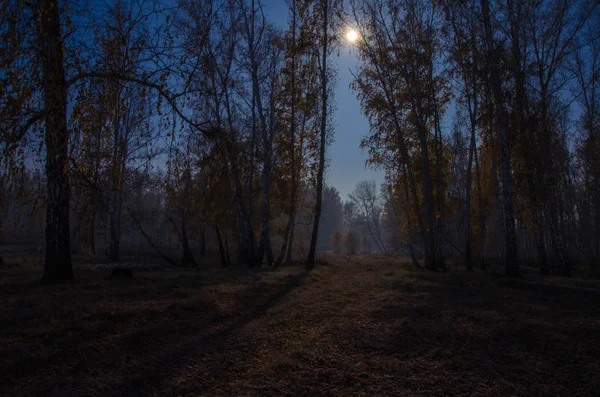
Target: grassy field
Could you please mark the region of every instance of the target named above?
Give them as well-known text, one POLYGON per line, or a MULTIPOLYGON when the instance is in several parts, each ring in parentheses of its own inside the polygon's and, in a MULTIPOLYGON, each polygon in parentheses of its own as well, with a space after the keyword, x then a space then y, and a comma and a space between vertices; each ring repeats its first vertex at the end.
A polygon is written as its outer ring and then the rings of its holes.
MULTIPOLYGON (((109 270, 78 269, 76 282, 49 286, 39 283, 39 269, 10 267, 0 270, 0 396, 339 396, 458 395, 487 396, 597 396, 600 389, 600 292, 531 285, 536 276, 524 276, 514 281, 497 274, 468 273, 458 269, 438 274, 413 270, 405 258, 371 255, 347 256, 328 255, 325 262, 308 274, 300 265, 273 270, 208 270, 162 269, 137 271, 133 281, 106 280, 109 270)), ((553 282, 598 287, 593 283, 575 280, 545 279, 553 282)))

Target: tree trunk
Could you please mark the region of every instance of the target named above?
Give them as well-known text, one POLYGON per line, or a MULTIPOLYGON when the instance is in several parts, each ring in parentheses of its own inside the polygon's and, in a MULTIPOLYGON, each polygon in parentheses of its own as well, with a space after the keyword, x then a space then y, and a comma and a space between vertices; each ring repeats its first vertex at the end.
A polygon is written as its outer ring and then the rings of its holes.
POLYGON ((473 270, 471 247, 471 201, 472 179, 472 167, 475 148, 476 128, 473 118, 471 121, 471 132, 469 154, 467 167, 465 199, 466 203, 466 207, 465 211, 466 215, 465 224, 465 262, 467 271, 472 272, 473 270))
POLYGON ((225 249, 223 243, 222 237, 218 226, 215 225, 215 232, 218 243, 220 258, 222 268, 223 267, 227 267, 229 264, 226 257, 225 249))
POLYGON ((45 121, 45 127, 47 196, 46 219, 46 240, 45 263, 43 280, 66 280, 74 278, 72 267, 70 247, 70 189, 68 173, 68 146, 69 134, 67 126, 67 86, 65 80, 65 74, 63 54, 64 42, 61 33, 61 23, 58 0, 38 0, 35 9, 38 51, 42 74, 42 89, 46 114, 45 121))
POLYGON ((270 183, 272 167, 272 145, 273 123, 267 126, 262 100, 259 78, 259 65, 256 57, 255 28, 255 16, 256 12, 254 0, 252 4, 251 27, 248 28, 249 38, 249 46, 253 97, 254 101, 253 106, 256 105, 261 131, 263 147, 263 208, 261 220, 261 233, 257 255, 257 265, 262 264, 263 257, 266 252, 268 265, 271 266, 274 260, 271 246, 269 225, 270 221, 270 183))
POLYGON ((480 164, 478 159, 477 148, 474 151, 474 158, 476 169, 476 178, 478 194, 477 195, 478 204, 479 212, 478 210, 480 232, 479 247, 479 264, 481 269, 485 272, 487 268, 485 261, 485 248, 486 226, 486 220, 483 201, 482 187, 481 176, 481 171, 480 164))
POLYGON ((491 28, 489 4, 489 0, 481 0, 486 44, 488 52, 488 59, 490 71, 490 75, 494 98, 496 105, 496 114, 501 145, 502 158, 501 162, 504 216, 505 250, 506 271, 507 275, 514 276, 518 275, 519 267, 517 253, 514 212, 513 207, 511 173, 511 164, 510 151, 508 139, 506 112, 504 107, 501 83, 497 63, 493 61, 495 50, 493 42, 493 36, 491 28))
POLYGON ((549 275, 550 271, 547 257, 546 252, 543 229, 541 226, 539 219, 539 213, 537 209, 533 209, 537 213, 534 213, 534 223, 533 227, 535 236, 537 252, 538 252, 538 259, 540 262, 540 275, 549 275))
MULTIPOLYGON (((427 235, 418 201, 418 194, 416 188, 416 184, 412 167, 407 147, 403 137, 401 134, 401 128, 398 120, 394 115, 393 120, 398 141, 404 162, 403 166, 404 170, 408 177, 407 184, 407 189, 410 189, 410 193, 414 202, 416 215, 423 242, 425 252, 427 252, 428 242, 427 235)), ((410 204, 410 201, 406 202, 410 204)))
POLYGON ((557 227, 557 217, 555 205, 554 200, 551 200, 549 207, 549 212, 548 216, 551 235, 552 244, 554 252, 555 259, 558 265, 558 267, 561 271, 561 275, 567 277, 572 277, 572 271, 571 266, 565 256, 563 243, 557 227))
POLYGON ((327 130, 328 106, 328 87, 327 64, 327 54, 329 49, 328 40, 329 14, 329 0, 322 0, 321 4, 323 8, 323 20, 322 31, 323 37, 322 56, 321 79, 321 99, 322 103, 321 118, 320 144, 319 151, 319 160, 317 172, 317 194, 315 208, 315 212, 311 240, 306 266, 308 270, 313 269, 315 264, 316 248, 317 243, 322 206, 323 185, 325 162, 326 134, 327 130))
POLYGON ((190 247, 185 224, 185 219, 184 212, 183 208, 179 208, 178 211, 179 222, 180 232, 180 237, 182 245, 183 253, 181 263, 182 267, 189 264, 197 265, 190 247))
POLYGON ((96 139, 96 145, 95 160, 93 181, 93 185, 94 189, 92 192, 91 214, 89 242, 90 242, 90 249, 93 256, 95 258, 97 253, 96 248, 96 238, 95 234, 97 213, 98 209, 98 190, 97 192, 98 185, 100 164, 101 158, 100 154, 101 144, 101 137, 100 139, 101 128, 98 128, 95 135, 96 139))
POLYGON ((232 174, 235 190, 235 200, 237 212, 240 224, 239 225, 239 244, 238 248, 240 260, 247 262, 249 267, 253 267, 256 263, 256 252, 255 239, 251 221, 244 208, 244 202, 242 194, 242 188, 239 175, 239 171, 235 162, 232 145, 228 142, 225 142, 226 154, 231 167, 232 174))
POLYGON ((200 254, 203 258, 206 254, 206 231, 204 226, 202 226, 201 231, 200 254))
MULTIPOLYGON (((593 266, 594 273, 598 273, 598 265, 600 262, 600 208, 597 204, 594 209, 595 211, 595 240, 592 236, 592 242, 595 246, 594 252, 595 260, 593 260, 593 266)), ((600 203, 600 176, 596 176, 595 179, 595 195, 594 193, 595 198, 594 203, 600 203)), ((600 168, 599 166, 595 168, 600 168)))
POLYGON ((435 238, 436 234, 436 225, 433 193, 431 179, 430 170, 429 151, 427 145, 427 132, 423 126, 419 126, 419 141, 421 150, 422 164, 422 175, 423 199, 423 205, 424 215, 426 222, 426 226, 425 233, 427 242, 425 252, 425 266, 432 271, 437 271, 437 266, 436 259, 437 255, 435 238))
POLYGON ((225 247, 226 261, 228 265, 231 263, 230 258, 229 251, 228 240, 228 236, 229 235, 225 234, 225 247))
MULTIPOLYGON (((280 250, 279 254, 275 262, 275 266, 280 266, 283 261, 283 259, 287 252, 288 244, 289 242, 291 245, 290 239, 290 235, 293 234, 292 231, 294 216, 293 212, 290 212, 287 223, 286 222, 286 227, 284 231, 282 246, 280 250)), ((293 192, 291 200, 294 200, 294 194, 293 192)))
POLYGON ((89 242, 90 246, 90 250, 94 258, 96 255, 96 246, 95 242, 96 238, 95 234, 96 216, 96 206, 94 202, 92 205, 91 215, 90 226, 89 242))
MULTIPOLYGON (((430 163, 431 165, 428 143, 429 132, 422 116, 423 112, 421 102, 424 98, 420 98, 418 94, 409 89, 410 100, 413 110, 413 114, 417 131, 419 147, 421 151, 421 178, 423 197, 423 212, 425 220, 424 228, 425 241, 425 267, 432 271, 437 271, 438 252, 436 248, 437 227, 436 216, 436 208, 433 193, 433 187, 431 178, 430 163)), ((406 78, 408 85, 416 85, 412 79, 406 78)))
POLYGON ((278 257, 275 263, 277 267, 282 263, 284 255, 286 254, 289 237, 292 232, 293 222, 295 217, 296 205, 296 199, 297 183, 295 161, 295 143, 296 121, 296 38, 296 24, 297 20, 296 7, 296 0, 292 0, 292 41, 291 80, 291 105, 290 134, 289 138, 290 150, 290 159, 292 184, 290 198, 290 210, 283 238, 282 246, 278 257))
POLYGON ((128 207, 127 210, 131 217, 135 225, 154 250, 166 261, 173 266, 177 266, 176 261, 165 254, 155 245, 151 238, 143 229, 140 223, 131 210, 128 207))
MULTIPOLYGON (((477 125, 478 99, 477 84, 475 80, 471 84, 467 84, 467 78, 474 78, 469 76, 466 69, 464 73, 465 79, 465 93, 467 98, 470 128, 471 128, 469 151, 467 169, 465 199, 466 203, 465 238, 465 259, 467 271, 473 271, 472 255, 471 240, 472 236, 471 217, 472 187, 472 170, 474 158, 476 155, 476 137, 477 125), (471 86, 472 91, 470 92, 469 86, 471 86)), ((471 42, 474 46, 475 39, 471 36, 471 42)), ((477 62, 477 57, 474 56, 474 61, 477 62)), ((481 191, 479 191, 479 197, 481 200, 481 191)), ((479 172, 477 177, 480 178, 479 172)), ((482 205, 480 200, 479 205, 482 205)))
MULTIPOLYGON (((516 8, 512 1, 508 1, 508 7, 511 27, 512 57, 512 67, 515 78, 517 122, 516 123, 519 132, 522 136, 528 132, 525 123, 527 117, 526 112, 528 101, 527 94, 525 88, 525 72, 522 65, 522 56, 520 43, 521 39, 520 29, 522 4, 517 0, 516 8)), ((526 155, 525 160, 528 186, 529 190, 529 201, 532 208, 533 220, 533 228, 540 265, 540 272, 542 275, 549 274, 549 271, 542 227, 539 218, 538 194, 533 173, 535 172, 535 165, 530 157, 526 155)), ((535 132, 532 135, 527 137, 525 144, 531 152, 535 149, 535 132)))
POLYGON ((295 223, 296 215, 294 214, 292 218, 290 231, 289 236, 289 240, 287 250, 286 260, 286 264, 290 265, 292 263, 293 255, 293 248, 295 229, 295 223))
POLYGON ((121 117, 120 106, 121 98, 119 82, 115 82, 115 97, 116 101, 115 108, 115 112, 113 120, 113 142, 112 165, 112 172, 110 206, 109 222, 110 224, 110 234, 108 256, 109 261, 114 262, 119 262, 120 258, 121 213, 122 205, 122 187, 123 175, 120 158, 121 158, 121 117))
MULTIPOLYGON (((221 126, 220 114, 217 112, 216 116, 218 129, 223 132, 220 143, 224 156, 229 164, 230 171, 234 186, 234 195, 236 210, 239 221, 236 231, 238 256, 238 260, 246 262, 250 268, 256 265, 256 244, 252 222, 251 212, 246 211, 240 174, 234 152, 234 138, 227 136, 232 132, 223 130, 221 126)), ((234 125, 229 94, 228 90, 225 90, 225 108, 227 116, 227 123, 230 130, 234 130, 234 125)), ((248 192, 250 201, 252 201, 252 191, 248 192)), ((227 246, 227 234, 226 236, 226 251, 229 255, 229 250, 227 246)), ((253 174, 253 165, 250 170, 253 174)))
MULTIPOLYGON (((436 226, 436 232, 435 236, 436 242, 436 250, 435 255, 436 267, 439 266, 446 271, 444 247, 444 227, 445 209, 444 204, 445 200, 444 187, 443 156, 443 142, 440 117, 436 102, 435 94, 431 98, 434 109, 434 130, 436 139, 435 140, 437 144, 435 148, 436 158, 436 176, 438 188, 438 200, 439 218, 436 213, 433 217, 437 219, 436 226)), ((433 75, 432 75, 434 66, 430 64, 430 74, 431 84, 433 84, 433 75)))
POLYGON ((409 183, 407 174, 406 163, 403 166, 403 172, 405 189, 405 215, 407 220, 408 232, 409 251, 413 265, 418 268, 422 268, 421 267, 416 257, 414 250, 412 223, 410 212, 411 205, 410 204, 409 187, 409 183))
MULTIPOLYGON (((548 275, 550 272, 544 238, 544 229, 541 219, 542 215, 538 196, 542 194, 537 190, 535 178, 534 174, 535 170, 535 166, 532 160, 527 156, 525 156, 525 161, 529 194, 529 204, 531 207, 533 222, 533 229, 540 268, 540 275, 548 275)), ((538 172, 538 173, 539 178, 544 176, 538 172)), ((529 150, 535 150, 532 145, 529 150)))
MULTIPOLYGON (((206 225, 207 213, 206 208, 202 208, 202 217, 201 221, 202 223, 200 231, 201 234, 200 239, 200 254, 203 258, 206 254, 207 238, 207 229, 206 225)), ((188 212, 190 211, 189 206, 188 204, 188 212)), ((191 202, 191 197, 190 200, 191 202)))
POLYGON ((110 223, 110 234, 108 256, 109 261, 114 262, 119 262, 120 242, 120 228, 121 220, 119 208, 120 199, 119 198, 119 193, 115 190, 113 190, 111 198, 111 205, 109 221, 110 223))
MULTIPOLYGON (((269 228, 270 218, 270 200, 269 189, 270 191, 271 163, 270 154, 266 154, 265 156, 263 168, 263 202, 262 223, 262 227, 258 253, 258 264, 262 263, 263 256, 266 254, 268 266, 272 266, 274 261, 270 238, 270 232, 269 228)), ((265 149, 270 151, 270 147, 265 149)))
POLYGON ((248 173, 247 188, 247 199, 248 215, 249 219, 253 219, 253 207, 254 197, 253 195, 254 191, 255 159, 256 137, 256 94, 253 88, 252 93, 252 112, 251 121, 252 119, 251 138, 249 151, 250 153, 250 161, 248 173))

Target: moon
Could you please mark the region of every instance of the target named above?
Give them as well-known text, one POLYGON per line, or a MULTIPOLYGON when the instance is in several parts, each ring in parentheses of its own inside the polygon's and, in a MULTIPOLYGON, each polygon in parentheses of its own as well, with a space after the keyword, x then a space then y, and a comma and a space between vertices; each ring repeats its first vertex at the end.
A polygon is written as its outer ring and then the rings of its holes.
POLYGON ((353 43, 357 41, 359 37, 359 35, 357 31, 353 29, 349 29, 346 34, 346 37, 349 42, 353 43))

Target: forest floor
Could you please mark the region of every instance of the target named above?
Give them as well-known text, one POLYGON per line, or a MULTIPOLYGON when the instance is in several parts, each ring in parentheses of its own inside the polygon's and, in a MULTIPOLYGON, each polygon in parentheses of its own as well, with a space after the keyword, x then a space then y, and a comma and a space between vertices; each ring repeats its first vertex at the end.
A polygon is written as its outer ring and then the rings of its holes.
MULTIPOLYGON (((21 396, 392 396, 408 395, 539 396, 545 395, 596 396, 600 387, 600 293, 528 284, 536 276, 524 276, 513 281, 498 274, 469 273, 456 269, 442 274, 413 270, 405 259, 382 256, 327 256, 327 261, 308 274, 301 266, 251 270, 139 270, 132 281, 105 280, 108 271, 77 270, 77 281, 49 286, 11 267, 0 270, 0 395, 21 396)), ((577 280, 545 279, 566 285, 577 280)))

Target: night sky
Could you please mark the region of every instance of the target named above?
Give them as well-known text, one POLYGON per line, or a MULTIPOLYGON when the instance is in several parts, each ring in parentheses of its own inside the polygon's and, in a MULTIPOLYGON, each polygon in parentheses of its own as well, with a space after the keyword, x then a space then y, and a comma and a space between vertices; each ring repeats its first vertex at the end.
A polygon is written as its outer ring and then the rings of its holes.
MULTIPOLYGON (((359 147, 361 138, 368 133, 369 126, 366 118, 361 112, 360 106, 356 96, 349 86, 352 80, 350 69, 355 69, 357 58, 355 52, 351 51, 348 44, 343 43, 344 47, 340 50, 340 57, 335 56, 334 60, 338 68, 338 81, 335 91, 335 112, 332 118, 335 129, 335 142, 328 149, 327 155, 329 160, 329 166, 326 173, 326 183, 338 189, 342 199, 346 199, 348 194, 352 192, 356 183, 362 180, 375 180, 378 184, 383 182, 384 172, 365 168, 365 162, 368 157, 367 152, 359 147)), ((282 28, 286 27, 288 16, 288 10, 285 0, 264 0, 264 11, 270 21, 282 28)))

